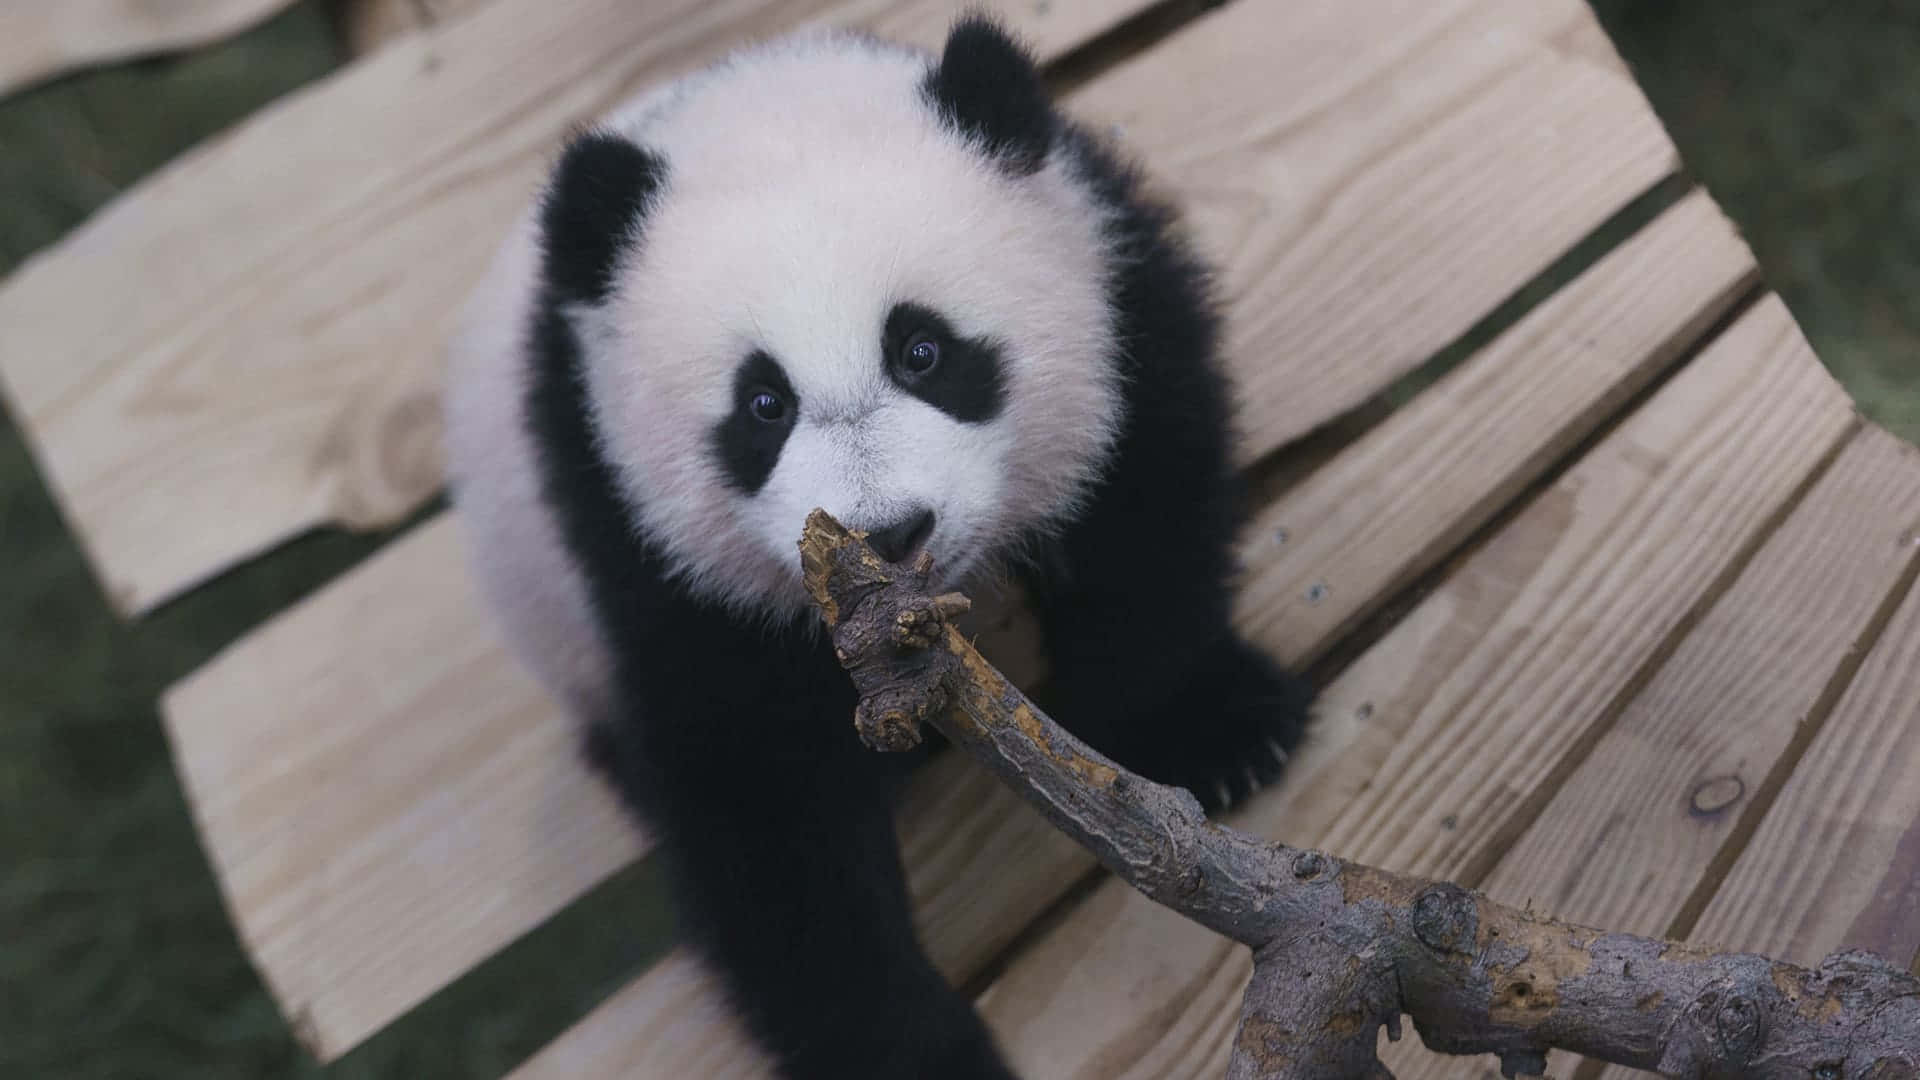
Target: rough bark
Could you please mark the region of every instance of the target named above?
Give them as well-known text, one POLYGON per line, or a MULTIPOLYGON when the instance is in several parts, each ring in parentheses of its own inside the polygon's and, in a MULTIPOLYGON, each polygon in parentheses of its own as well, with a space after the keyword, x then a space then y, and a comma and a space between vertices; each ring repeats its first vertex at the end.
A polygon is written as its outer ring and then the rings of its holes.
POLYGON ((1190 794, 1131 774, 1058 727, 981 657, 948 620, 968 606, 965 597, 929 595, 930 563, 908 567, 886 563, 824 512, 814 512, 800 544, 807 585, 862 696, 854 723, 874 749, 909 748, 929 722, 998 774, 1115 873, 1156 901, 1253 949, 1255 962, 1228 1073, 1229 1080, 1291 1080, 1391 1077, 1374 1050, 1383 1024, 1397 1039, 1401 1014, 1409 1015, 1427 1046, 1451 1054, 1497 1054, 1506 1076, 1539 1075, 1547 1049, 1561 1049, 1674 1077, 1845 1080, 1920 1080, 1920 981, 1874 955, 1846 951, 1810 970, 1760 957, 1581 927, 1496 903, 1470 890, 1351 863, 1327 853, 1270 843, 1209 822, 1190 794))

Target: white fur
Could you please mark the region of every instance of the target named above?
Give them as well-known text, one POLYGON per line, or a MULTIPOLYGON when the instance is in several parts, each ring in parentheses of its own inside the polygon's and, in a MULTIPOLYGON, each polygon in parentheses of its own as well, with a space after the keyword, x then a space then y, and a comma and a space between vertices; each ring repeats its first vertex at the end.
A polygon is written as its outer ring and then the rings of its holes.
MULTIPOLYGON (((692 589, 742 610, 780 616, 803 605, 796 544, 805 514, 822 506, 855 528, 879 528, 916 503, 934 508, 938 522, 928 546, 949 582, 985 567, 985 556, 1028 528, 1056 524, 1079 505, 1109 454, 1122 409, 1109 305, 1103 211, 1060 154, 1028 178, 1009 178, 936 118, 919 89, 933 58, 843 34, 815 33, 745 52, 615 110, 606 124, 664 158, 668 177, 603 308, 569 312, 586 350, 596 432, 646 530, 692 589), (888 310, 903 300, 930 305, 963 333, 1000 342, 1007 408, 987 424, 963 424, 895 388, 885 376, 879 341, 888 310), (711 450, 714 425, 731 410, 734 369, 756 347, 777 358, 801 401, 797 422, 766 485, 750 498, 726 486, 711 450)), ((468 310, 454 347, 448 425, 455 486, 483 584, 536 673, 582 704, 597 701, 607 662, 585 613, 585 588, 538 499, 534 450, 524 428, 525 339, 538 250, 529 218, 518 226, 468 310)))

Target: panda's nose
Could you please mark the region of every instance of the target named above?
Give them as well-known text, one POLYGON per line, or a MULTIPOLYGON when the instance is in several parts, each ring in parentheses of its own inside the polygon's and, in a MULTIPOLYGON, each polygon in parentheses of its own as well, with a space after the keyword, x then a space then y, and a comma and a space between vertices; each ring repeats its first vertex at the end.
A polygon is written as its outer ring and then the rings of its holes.
POLYGON ((892 523, 868 533, 867 540, 876 553, 889 562, 903 562, 924 543, 931 534, 935 521, 935 513, 929 508, 921 508, 892 523))

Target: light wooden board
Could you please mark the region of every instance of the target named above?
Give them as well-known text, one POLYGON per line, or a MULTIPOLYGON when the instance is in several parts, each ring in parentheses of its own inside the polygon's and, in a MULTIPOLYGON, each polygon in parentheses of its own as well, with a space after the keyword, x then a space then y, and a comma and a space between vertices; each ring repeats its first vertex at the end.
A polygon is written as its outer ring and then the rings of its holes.
MULTIPOLYGON (((197 812, 217 863, 244 860, 295 832, 328 836, 270 874, 240 866, 228 890, 236 918, 288 1013, 307 1017, 314 1045, 329 1054, 341 1051, 631 858, 635 844, 608 816, 594 784, 561 749, 566 738, 533 688, 512 671, 466 581, 449 568, 463 564, 452 527, 441 519, 283 618, 268 632, 240 644, 168 698, 165 710, 192 792, 208 791, 197 812), (436 846, 420 856, 393 854, 435 844, 434 820, 457 835, 481 821, 501 836, 535 838, 557 819, 614 834, 604 846, 564 839, 556 844, 575 860, 567 873, 526 878, 476 915, 421 924, 416 912, 432 909, 440 897, 484 892, 511 849, 469 860, 460 846, 436 846), (340 761, 378 758, 389 740, 438 749, 436 756, 356 774, 346 786, 332 760, 307 744, 315 724, 327 724, 340 761), (521 752, 542 758, 528 773, 542 778, 537 798, 521 788, 470 782, 443 785, 434 778, 459 773, 470 760, 508 760, 521 752), (214 785, 257 773, 276 777, 279 812, 214 785), (370 694, 345 707, 303 689, 325 680, 355 690, 405 684, 416 692, 370 694), (470 666, 419 664, 401 672, 423 640, 452 657, 488 657, 470 666), (408 927, 403 944, 361 924, 369 919, 408 927), (343 823, 330 831, 313 830, 288 807, 343 823), (334 886, 342 865, 356 868, 354 891, 334 886), (389 808, 392 828, 365 814, 363 804, 389 808), (387 605, 412 613, 403 620, 378 615, 387 605), (252 737, 235 746, 230 733, 237 725, 252 737), (283 909, 308 913, 298 921, 276 917, 283 909)), ((1143 60, 1111 75, 1142 96, 1159 98, 1168 74, 1143 60)), ((1263 16, 1260 8, 1230 9, 1219 18, 1263 16)), ((1498 7, 1473 6, 1478 18, 1500 21, 1498 7)), ((1416 72, 1437 62, 1394 55, 1416 72)), ((1703 252, 1723 250, 1702 232, 1703 252)), ((968 947, 985 948, 989 939, 974 934, 968 947)), ((1515 0, 1537 14, 1535 0, 1515 0)))
POLYGON ((1586 20, 1572 26, 1555 40, 1556 45, 1568 53, 1621 75, 1632 79, 1631 70, 1619 53, 1605 30, 1597 20, 1586 20))
MULTIPOLYGON (((1807 965, 1842 947, 1866 948, 1907 964, 1920 949, 1920 587, 1911 591, 1836 709, 1690 935, 1694 940, 1747 949, 1762 949, 1807 965)), ((1920 546, 1920 520, 1898 531, 1876 521, 1875 536, 1884 545, 1920 546)), ((1908 468, 1920 469, 1920 451, 1908 450, 1908 468)))
MULTIPOLYGON (((880 0, 629 4, 616 0, 495 0, 464 18, 408 36, 322 84, 284 100, 135 189, 0 287, 0 376, 40 464, 117 609, 142 612, 223 568, 313 525, 389 523, 439 487, 438 351, 462 298, 525 197, 562 130, 640 84, 688 67, 739 37, 811 18, 866 23, 914 40, 936 41, 954 5, 930 0, 889 8, 880 0), (86 318, 106 303, 116 319, 86 318)), ((1231 341, 1249 401, 1267 417, 1246 449, 1251 455, 1325 421, 1451 340, 1609 213, 1675 167, 1672 146, 1630 82, 1541 44, 1592 16, 1574 0, 1370 0, 1354 5, 1231 6, 1082 91, 1073 105, 1099 122, 1116 124, 1190 206, 1203 244, 1223 257, 1225 290, 1240 303, 1231 341)), ((1060 0, 1012 9, 1022 29, 1050 56, 1111 25, 1145 0, 1060 0)))
POLYGON ((11 0, 0 7, 0 95, 74 67, 205 44, 240 31, 288 5, 290 0, 11 0))
POLYGON ((1239 622, 1251 635, 1281 643, 1283 654, 1300 661, 1314 658, 1313 642, 1329 642, 1372 611, 1372 603, 1431 567, 1693 344, 1754 279, 1752 256, 1707 196, 1695 192, 1539 307, 1472 361, 1461 366, 1255 517, 1243 545, 1242 562, 1253 568, 1240 595, 1239 622))
MULTIPOLYGON (((1869 429, 1857 437, 1735 584, 1686 638, 1481 886, 1492 897, 1590 925, 1654 936, 1668 935, 1698 888, 1729 861, 1770 775, 1792 767, 1802 725, 1823 719, 1831 682, 1852 673, 1847 661, 1879 632, 1920 560, 1920 549, 1899 540, 1920 528, 1920 454, 1884 432, 1869 429)), ((1406 1055, 1393 1068, 1402 1080, 1478 1076, 1494 1067, 1491 1059, 1468 1060, 1406 1055)), ((1556 1054, 1551 1064, 1556 1075, 1573 1075, 1576 1062, 1556 1054)), ((1909 924, 1910 948, 1920 947, 1920 924, 1909 924)))
MULTIPOLYGON (((1815 964, 1836 949, 1849 946, 1877 952, 1906 967, 1920 948, 1920 590, 1912 589, 1741 857, 1721 885, 1688 938, 1705 944, 1764 953, 1801 964, 1815 964)), ((1629 1080, 1645 1073, 1609 1066, 1605 1080, 1629 1080)))
MULTIPOLYGON (((1527 817, 1541 787, 1634 681, 1692 609, 1715 589, 1729 562, 1751 544, 1854 422, 1847 400, 1808 352, 1781 305, 1772 299, 1748 315, 1473 555, 1343 679, 1330 705, 1336 715, 1365 706, 1373 732, 1343 750, 1359 759, 1339 772, 1349 793, 1330 792, 1336 801, 1261 798, 1236 819, 1243 827, 1379 864, 1440 877, 1471 876, 1527 817), (1408 693, 1407 664, 1433 673, 1408 693)), ((1089 1079, 1215 1077, 1224 1065, 1229 1019, 1251 964, 1243 948, 1201 947, 1207 936, 1115 882, 1112 897, 1082 907, 1058 931, 1019 959, 982 1002, 992 1023, 1030 1075, 1089 1079)))
POLYGON ((349 47, 356 55, 367 53, 403 35, 423 30, 476 9, 488 0, 344 0, 339 6, 339 16, 349 47))
MULTIPOLYGON (((563 131, 637 89, 713 57, 730 46, 811 20, 868 25, 923 44, 938 43, 960 0, 661 0, 499 0, 463 17, 409 36, 313 86, 284 98, 150 177, 21 269, 0 290, 0 377, 29 443, 116 609, 140 612, 269 544, 322 521, 389 522, 439 486, 438 352, 456 308, 527 198, 563 131)), ((1147 0, 1077 0, 1013 9, 1010 22, 1052 57, 1140 9, 1147 0)))

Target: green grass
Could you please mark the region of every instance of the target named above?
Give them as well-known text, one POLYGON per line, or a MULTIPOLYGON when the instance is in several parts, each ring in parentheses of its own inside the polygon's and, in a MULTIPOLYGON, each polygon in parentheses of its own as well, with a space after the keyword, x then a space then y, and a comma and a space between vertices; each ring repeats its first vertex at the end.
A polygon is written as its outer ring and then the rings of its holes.
MULTIPOLYGON (((11 424, 0 424, 0 747, 0 1077, 97 1079, 142 1077, 269 1078, 314 1075, 238 948, 189 821, 152 705, 160 690, 260 620, 360 558, 381 538, 318 535, 254 564, 131 628, 113 620, 11 424)), ((1677 139, 1690 166, 1736 218, 1821 353, 1872 415, 1920 440, 1920 185, 1912 184, 1920 133, 1920 13, 1910 2, 1599 0, 1599 8, 1677 139)), ((77 76, 0 102, 0 272, 10 269, 166 159, 339 62, 329 20, 312 1, 231 42, 186 57, 129 64, 77 76)), ((581 916, 544 930, 398 1031, 352 1056, 334 1076, 492 1076, 533 1047, 657 945, 653 881, 637 870, 601 889, 581 916)))

